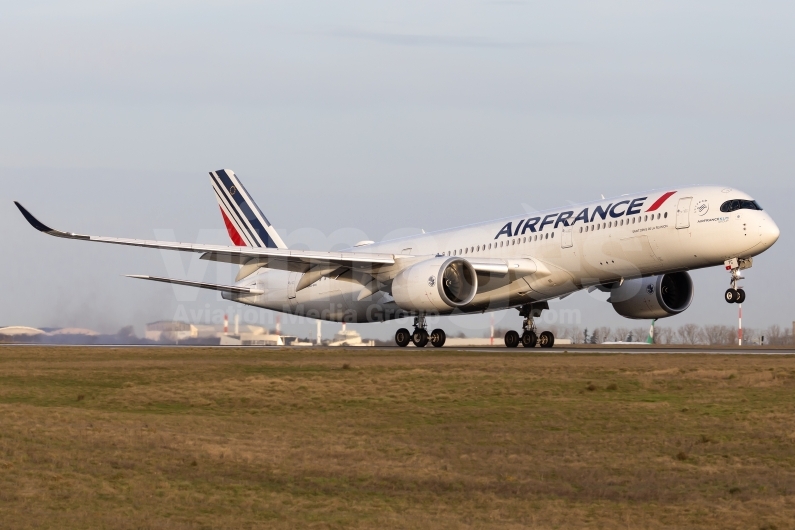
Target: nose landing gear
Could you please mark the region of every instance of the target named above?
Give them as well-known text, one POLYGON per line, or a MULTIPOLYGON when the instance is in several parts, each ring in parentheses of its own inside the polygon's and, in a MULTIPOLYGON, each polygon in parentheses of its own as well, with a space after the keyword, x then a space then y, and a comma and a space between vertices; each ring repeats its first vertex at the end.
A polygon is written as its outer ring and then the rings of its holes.
POLYGON ((736 289, 730 288, 725 291, 725 298, 726 302, 731 303, 743 303, 746 297, 745 292, 742 288, 736 289))
POLYGON ((731 287, 725 291, 724 299, 728 303, 744 303, 746 296, 745 291, 737 285, 740 280, 745 279, 739 272, 752 267, 752 258, 734 258, 725 261, 725 269, 731 272, 731 277, 730 281, 731 287))
POLYGON ((512 330, 507 332, 505 336, 505 346, 511 348, 517 347, 521 343, 522 347, 531 348, 538 346, 544 348, 551 348, 554 344, 554 336, 550 331, 545 331, 538 335, 534 320, 535 317, 539 317, 544 309, 550 309, 547 302, 532 304, 525 304, 519 308, 520 316, 524 317, 522 326, 523 332, 520 337, 518 332, 512 330))

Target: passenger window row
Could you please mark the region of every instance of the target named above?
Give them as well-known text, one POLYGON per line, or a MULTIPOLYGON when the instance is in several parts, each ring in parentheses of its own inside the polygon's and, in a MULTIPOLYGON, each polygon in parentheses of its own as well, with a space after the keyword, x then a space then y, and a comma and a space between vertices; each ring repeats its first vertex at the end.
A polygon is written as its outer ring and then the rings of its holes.
MULTIPOLYGON (((497 243, 492 243, 446 251, 446 256, 457 256, 494 249, 541 240, 555 238, 555 232, 543 234, 536 234, 531 236, 515 238, 497 243)), ((662 219, 668 217, 668 212, 663 213, 649 214, 630 218, 587 225, 579 229, 580 233, 611 228, 662 219)))
POLYGON ((657 220, 668 217, 668 211, 663 214, 659 213, 655 214, 648 214, 620 220, 621 221, 612 221, 593 224, 580 227, 580 233, 604 229, 633 224, 657 220))
POLYGON ((463 255, 510 246, 548 239, 554 239, 556 233, 552 232, 551 233, 541 234, 536 234, 531 236, 519 237, 508 240, 492 243, 469 247, 455 250, 447 251, 446 256, 452 256, 463 255))

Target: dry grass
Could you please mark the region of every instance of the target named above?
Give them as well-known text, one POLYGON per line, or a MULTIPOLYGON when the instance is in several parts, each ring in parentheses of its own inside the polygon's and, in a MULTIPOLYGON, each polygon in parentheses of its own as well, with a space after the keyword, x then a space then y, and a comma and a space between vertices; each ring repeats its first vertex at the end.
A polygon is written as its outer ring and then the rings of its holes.
POLYGON ((657 355, 570 355, 561 353, 343 350, 168 349, 4 347, 0 349, 0 527, 27 528, 456 528, 473 526, 483 528, 792 528, 795 516, 795 358, 775 356, 657 355))

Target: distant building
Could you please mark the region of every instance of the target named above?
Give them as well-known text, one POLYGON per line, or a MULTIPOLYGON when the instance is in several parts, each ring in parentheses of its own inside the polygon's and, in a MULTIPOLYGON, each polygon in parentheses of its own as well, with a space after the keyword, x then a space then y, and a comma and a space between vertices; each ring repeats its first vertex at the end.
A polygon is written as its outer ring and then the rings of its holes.
POLYGON ((145 336, 146 339, 158 342, 177 342, 181 340, 196 338, 198 337, 198 329, 193 325, 188 323, 176 321, 158 321, 146 325, 145 336))
POLYGON ((76 336, 95 337, 101 335, 97 332, 92 330, 79 328, 62 328, 51 331, 48 335, 52 337, 67 336, 76 336))
POLYGON ((305 347, 314 345, 311 341, 303 340, 295 336, 280 335, 285 346, 300 346, 305 347))
POLYGON ((222 335, 220 339, 220 345, 225 346, 283 346, 284 344, 281 336, 270 334, 259 334, 244 333, 237 335, 222 335))
POLYGON ((197 335, 199 339, 212 339, 219 338, 223 333, 223 326, 202 324, 196 324, 195 326, 197 329, 197 335))
POLYGON ((328 346, 337 347, 337 346, 350 347, 370 346, 374 346, 376 343, 372 340, 364 341, 359 333, 353 330, 347 330, 345 325, 343 322, 343 327, 333 338, 328 344, 328 346))
POLYGON ((11 326, 7 327, 0 328, 0 334, 9 337, 19 337, 19 338, 40 336, 47 334, 42 330, 38 329, 29 327, 21 326, 11 326))

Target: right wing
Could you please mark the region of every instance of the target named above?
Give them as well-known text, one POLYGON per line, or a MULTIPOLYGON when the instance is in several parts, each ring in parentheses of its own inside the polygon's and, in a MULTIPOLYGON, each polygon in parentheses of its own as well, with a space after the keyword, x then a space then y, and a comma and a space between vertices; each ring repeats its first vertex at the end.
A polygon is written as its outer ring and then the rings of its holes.
POLYGON ((180 280, 161 277, 157 277, 142 275, 126 275, 127 277, 180 285, 200 288, 245 295, 247 294, 256 295, 264 294, 264 291, 254 288, 235 286, 230 286, 185 280, 180 280))

